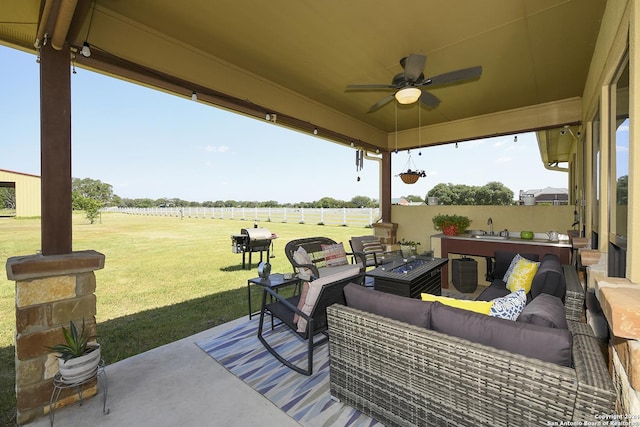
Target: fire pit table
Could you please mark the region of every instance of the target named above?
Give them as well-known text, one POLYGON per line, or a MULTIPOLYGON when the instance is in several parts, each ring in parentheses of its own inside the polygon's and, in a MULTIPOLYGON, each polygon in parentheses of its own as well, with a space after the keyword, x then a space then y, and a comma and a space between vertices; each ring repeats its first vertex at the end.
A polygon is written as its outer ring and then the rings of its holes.
POLYGON ((416 256, 406 258, 397 258, 381 266, 367 272, 366 276, 374 278, 374 289, 383 292, 414 298, 420 298, 420 293, 429 293, 435 295, 441 295, 441 288, 440 284, 441 276, 441 267, 449 262, 447 258, 436 258, 416 256))

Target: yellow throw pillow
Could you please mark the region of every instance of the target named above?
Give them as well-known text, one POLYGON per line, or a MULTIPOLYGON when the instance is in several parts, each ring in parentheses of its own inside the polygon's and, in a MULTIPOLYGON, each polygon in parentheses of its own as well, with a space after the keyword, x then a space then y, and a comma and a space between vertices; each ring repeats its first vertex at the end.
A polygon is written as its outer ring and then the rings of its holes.
POLYGON ((532 261, 522 258, 517 263, 508 279, 506 286, 509 291, 514 292, 522 288, 527 293, 531 291, 532 282, 540 264, 541 263, 532 261))
POLYGON ((437 301, 443 304, 453 307, 475 312, 488 315, 491 309, 493 302, 491 301, 483 301, 463 300, 447 297, 434 295, 426 293, 421 293, 421 299, 424 301, 437 301))

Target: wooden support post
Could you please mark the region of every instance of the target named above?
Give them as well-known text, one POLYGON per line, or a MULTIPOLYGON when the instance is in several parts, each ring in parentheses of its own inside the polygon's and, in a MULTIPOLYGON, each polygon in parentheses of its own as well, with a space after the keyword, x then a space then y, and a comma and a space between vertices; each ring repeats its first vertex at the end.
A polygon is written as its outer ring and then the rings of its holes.
POLYGON ((41 49, 40 73, 41 167, 41 247, 43 255, 53 255, 72 253, 72 220, 71 181, 71 100, 70 77, 70 54, 68 49, 54 50, 48 42, 41 49))

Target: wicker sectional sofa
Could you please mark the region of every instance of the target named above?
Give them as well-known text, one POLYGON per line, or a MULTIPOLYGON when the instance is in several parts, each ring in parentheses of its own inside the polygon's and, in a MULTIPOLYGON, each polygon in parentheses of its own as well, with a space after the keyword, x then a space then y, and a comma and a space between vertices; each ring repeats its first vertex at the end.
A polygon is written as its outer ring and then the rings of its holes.
POLYGON ((571 421, 597 421, 597 416, 615 413, 615 394, 607 367, 598 342, 587 324, 569 320, 564 331, 497 318, 442 305, 368 290, 356 285, 346 285, 345 296, 350 291, 351 299, 366 296, 367 301, 358 307, 334 305, 327 309, 330 344, 330 386, 332 396, 390 426, 431 426, 438 425, 461 426, 538 426, 571 421), (502 342, 494 346, 442 332, 449 327, 466 328, 493 339, 490 331, 495 330, 496 339, 502 342), (531 347, 524 351, 509 351, 511 343, 503 337, 515 333, 520 346, 531 347), (510 332, 498 331, 505 325, 510 332))

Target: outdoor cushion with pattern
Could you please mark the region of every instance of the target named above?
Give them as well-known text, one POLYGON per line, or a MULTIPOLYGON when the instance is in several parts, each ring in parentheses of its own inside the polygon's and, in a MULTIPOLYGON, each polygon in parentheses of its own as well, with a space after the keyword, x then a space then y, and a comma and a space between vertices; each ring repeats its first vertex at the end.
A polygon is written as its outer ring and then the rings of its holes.
POLYGON ((495 251, 494 254, 495 262, 493 271, 493 275, 494 279, 502 279, 506 283, 507 280, 506 273, 516 255, 523 257, 532 261, 538 261, 540 257, 536 254, 525 253, 517 254, 516 252, 506 251, 495 251))
POLYGON ((367 265, 369 265, 375 261, 375 254, 384 253, 384 249, 380 241, 376 240, 366 241, 362 243, 363 249, 364 254, 365 252, 367 265))
POLYGON ((329 267, 344 265, 348 264, 345 250, 342 242, 334 244, 329 245, 325 244, 321 245, 323 252, 326 265, 329 267))
POLYGON ((525 307, 527 300, 526 292, 521 288, 520 290, 511 293, 503 297, 497 298, 491 301, 492 303, 491 308, 489 312, 489 316, 497 317, 510 320, 516 320, 525 307))
MULTIPOLYGON (((527 294, 531 289, 534 277, 540 264, 541 263, 528 260, 522 257, 520 257, 508 277, 506 282, 506 286, 512 293, 520 289, 524 289, 527 294)), ((518 258, 517 256, 514 261, 518 258)))

